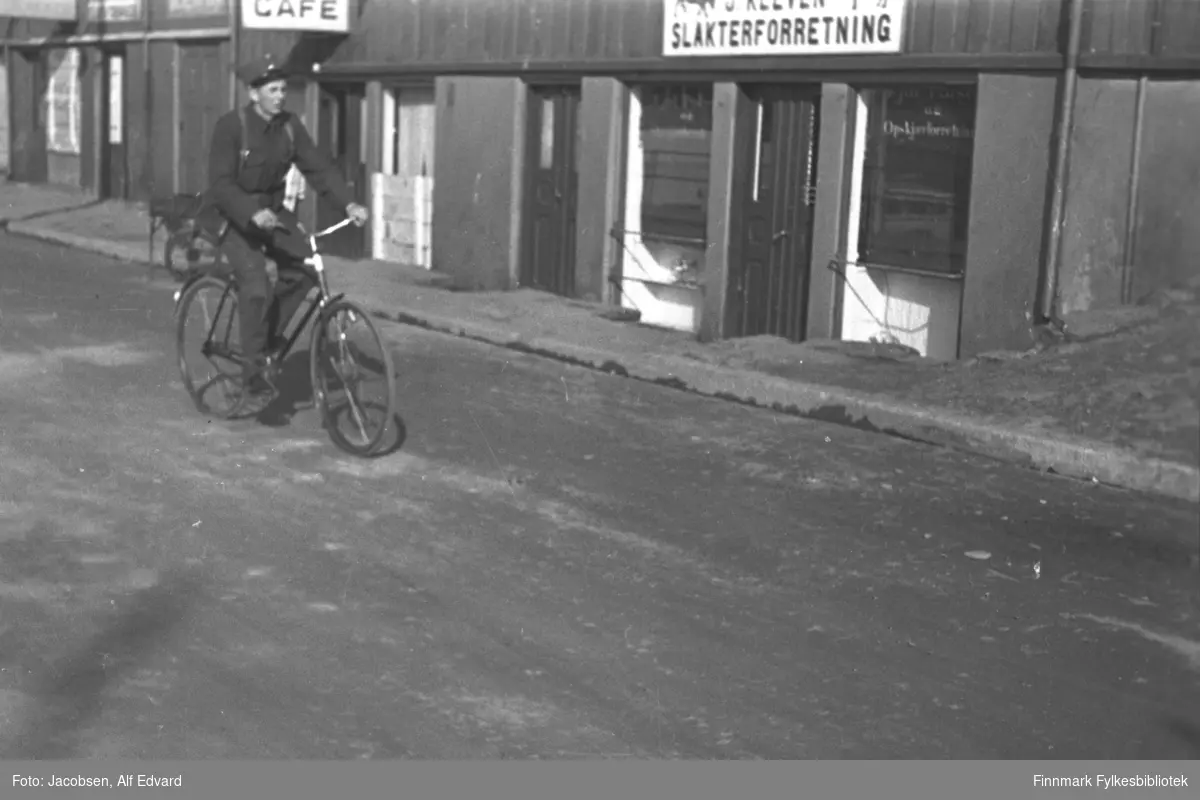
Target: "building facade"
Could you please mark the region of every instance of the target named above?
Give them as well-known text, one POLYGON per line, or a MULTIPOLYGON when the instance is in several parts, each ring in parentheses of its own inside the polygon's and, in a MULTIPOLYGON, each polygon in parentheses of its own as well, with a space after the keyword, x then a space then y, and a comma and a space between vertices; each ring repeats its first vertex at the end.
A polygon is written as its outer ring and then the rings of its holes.
MULTIPOLYGON (((1200 3, 1195 0, 394 0, 244 0, 240 12, 221 0, 67 0, 77 4, 78 24, 17 18, 7 24, 11 176, 18 180, 74 183, 104 196, 135 198, 203 188, 205 151, 213 120, 237 98, 230 75, 235 62, 268 52, 289 60, 298 75, 293 105, 376 214, 367 231, 348 230, 335 246, 344 255, 419 264, 446 272, 464 289, 533 288, 638 309, 647 324, 691 331, 704 340, 754 335, 896 341, 935 358, 953 359, 992 349, 1028 346, 1030 326, 1046 308, 1065 313, 1124 304, 1198 269, 1200 149, 1192 143, 1200 121, 1200 3), (1068 148, 1057 147, 1062 124, 1068 148)), ((300 209, 315 224, 338 215, 309 196, 300 209)))

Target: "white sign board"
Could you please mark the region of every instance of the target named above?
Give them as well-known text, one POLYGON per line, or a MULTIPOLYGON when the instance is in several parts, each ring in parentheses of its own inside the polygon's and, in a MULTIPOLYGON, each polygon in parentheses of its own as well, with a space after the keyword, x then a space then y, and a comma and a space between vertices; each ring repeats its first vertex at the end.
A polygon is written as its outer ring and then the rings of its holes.
POLYGON ((663 55, 670 56, 798 55, 892 53, 900 52, 906 0, 664 0, 663 55))
POLYGON ((9 17, 73 21, 77 19, 77 7, 76 0, 0 0, 0 16, 9 17))
POLYGON ((141 19, 142 13, 142 0, 88 0, 87 9, 88 19, 94 21, 116 22, 121 21, 135 21, 141 19))
POLYGON ((242 28, 253 30, 299 31, 335 33, 350 33, 351 0, 242 0, 242 28))
POLYGON ((174 18, 203 17, 210 16, 214 17, 226 15, 228 11, 227 0, 168 0, 167 9, 168 16, 174 18))

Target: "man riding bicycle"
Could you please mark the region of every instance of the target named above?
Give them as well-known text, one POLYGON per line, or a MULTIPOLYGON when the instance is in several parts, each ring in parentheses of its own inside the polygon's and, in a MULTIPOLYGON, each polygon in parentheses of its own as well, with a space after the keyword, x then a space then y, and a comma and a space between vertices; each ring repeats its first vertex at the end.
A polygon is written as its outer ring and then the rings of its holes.
POLYGON ((299 231, 296 216, 284 206, 287 176, 293 163, 319 195, 334 202, 360 227, 369 219, 368 210, 356 202, 342 176, 325 153, 318 149, 299 119, 283 109, 287 94, 286 71, 268 56, 240 67, 237 76, 247 87, 250 101, 244 108, 225 113, 215 124, 209 156, 209 201, 221 218, 213 232, 237 279, 241 347, 246 360, 243 377, 248 399, 269 400, 272 390, 263 373, 268 353, 278 347, 285 329, 316 282, 302 262, 312 254, 310 244, 299 231), (272 296, 267 268, 268 256, 277 264, 277 282, 272 296))

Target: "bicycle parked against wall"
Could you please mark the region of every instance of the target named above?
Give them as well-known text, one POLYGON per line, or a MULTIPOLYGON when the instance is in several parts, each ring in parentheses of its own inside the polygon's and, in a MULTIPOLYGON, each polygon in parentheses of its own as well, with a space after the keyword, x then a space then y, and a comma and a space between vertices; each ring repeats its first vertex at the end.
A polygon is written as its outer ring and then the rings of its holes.
MULTIPOLYGON (((342 294, 331 295, 318 241, 352 223, 349 218, 309 236, 313 255, 303 262, 316 273, 318 291, 281 348, 270 355, 265 376, 275 388, 281 367, 310 320, 316 316, 310 335, 309 369, 314 405, 327 432, 337 446, 359 457, 377 455, 396 414, 395 368, 382 338, 367 312, 342 294), (381 396, 364 397, 361 391, 373 374, 381 385, 381 396), (373 416, 379 420, 377 426, 368 424, 373 416)), ((239 347, 236 279, 207 273, 193 275, 175 294, 175 311, 179 364, 184 385, 199 411, 224 419, 237 418, 243 411, 247 394, 242 383, 243 358, 239 347), (190 355, 198 355, 214 369, 216 374, 206 379, 199 378, 188 363, 190 355), (199 346, 192 346, 188 335, 199 333, 199 346)))

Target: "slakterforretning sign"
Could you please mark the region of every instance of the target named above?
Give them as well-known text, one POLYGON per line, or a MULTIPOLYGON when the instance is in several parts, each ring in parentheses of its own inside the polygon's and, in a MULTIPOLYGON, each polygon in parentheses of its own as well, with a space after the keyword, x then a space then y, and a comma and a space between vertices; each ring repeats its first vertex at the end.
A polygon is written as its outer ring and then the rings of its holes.
POLYGON ((663 55, 670 56, 792 55, 894 53, 900 52, 906 0, 664 0, 663 55))

